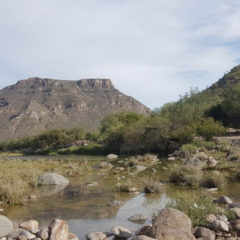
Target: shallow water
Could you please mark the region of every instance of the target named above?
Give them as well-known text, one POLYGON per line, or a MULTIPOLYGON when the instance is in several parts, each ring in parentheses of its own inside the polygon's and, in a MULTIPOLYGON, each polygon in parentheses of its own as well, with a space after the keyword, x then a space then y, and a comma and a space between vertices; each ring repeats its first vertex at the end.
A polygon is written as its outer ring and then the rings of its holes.
MULTIPOLYGON (((224 194, 227 195, 235 201, 240 201, 240 183, 232 183, 227 186, 220 192, 209 192, 205 190, 186 188, 188 187, 177 187, 170 184, 166 184, 161 193, 157 194, 148 195, 141 193, 137 195, 126 193, 119 193, 116 186, 118 182, 117 177, 125 177, 123 181, 127 181, 128 177, 132 179, 132 184, 137 187, 141 186, 141 179, 152 176, 154 171, 150 168, 134 177, 130 177, 127 171, 122 172, 116 176, 107 171, 103 172, 96 169, 92 172, 80 177, 73 177, 69 178, 71 184, 64 189, 58 186, 44 187, 40 187, 36 190, 42 195, 37 199, 29 202, 23 206, 10 207, 5 213, 8 217, 17 221, 22 221, 32 219, 36 219, 40 222, 41 226, 48 225, 53 218, 59 218, 68 221, 70 231, 78 235, 80 239, 84 239, 85 235, 91 232, 98 231, 110 231, 111 227, 115 225, 120 225, 128 228, 133 231, 137 230, 141 225, 130 222, 127 219, 135 214, 141 213, 148 216, 149 222, 153 213, 165 207, 176 195, 177 191, 190 191, 212 196, 216 196, 224 194), (108 205, 114 200, 118 200, 126 202, 122 207, 112 207, 108 205), (99 186, 89 187, 85 184, 93 181, 97 182, 99 186)), ((82 156, 64 156, 60 157, 47 157, 50 160, 55 158, 68 159, 79 161, 97 161, 106 160, 106 157, 82 156)), ((158 169, 158 176, 162 181, 166 181, 166 175, 162 169, 162 165, 166 165, 162 159, 163 163, 154 168, 158 169)), ((36 156, 27 156, 20 159, 29 159, 38 160, 46 157, 36 156)), ((15 159, 15 157, 9 157, 9 159, 15 159)))

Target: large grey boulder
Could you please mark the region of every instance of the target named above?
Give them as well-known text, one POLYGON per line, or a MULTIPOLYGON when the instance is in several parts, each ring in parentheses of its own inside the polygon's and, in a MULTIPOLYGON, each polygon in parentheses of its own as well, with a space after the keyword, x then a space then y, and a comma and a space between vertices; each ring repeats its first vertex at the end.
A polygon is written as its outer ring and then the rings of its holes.
POLYGON ((192 223, 189 217, 182 212, 176 209, 170 208, 165 208, 159 213, 158 217, 154 220, 153 227, 153 237, 154 237, 159 240, 177 240, 181 239, 188 240, 196 240, 191 231, 192 229, 192 223))
POLYGON ((41 185, 65 185, 69 184, 69 180, 66 178, 56 173, 45 173, 41 175, 38 179, 38 183, 41 185))
POLYGON ((3 237, 11 233, 13 229, 13 223, 6 217, 2 215, 0 215, 0 237, 3 237))

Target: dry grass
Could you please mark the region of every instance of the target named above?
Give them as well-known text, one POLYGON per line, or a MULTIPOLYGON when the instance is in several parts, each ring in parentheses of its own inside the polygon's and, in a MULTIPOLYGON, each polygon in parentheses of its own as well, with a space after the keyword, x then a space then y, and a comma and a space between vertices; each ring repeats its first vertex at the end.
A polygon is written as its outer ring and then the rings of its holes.
POLYGON ((32 192, 34 187, 38 185, 37 181, 39 176, 44 172, 53 172, 61 174, 65 176, 74 176, 82 174, 82 172, 91 171, 91 166, 86 162, 82 163, 74 161, 43 160, 1 160, 0 163, 0 201, 2 201, 6 204, 10 205, 21 204, 25 195, 32 192))

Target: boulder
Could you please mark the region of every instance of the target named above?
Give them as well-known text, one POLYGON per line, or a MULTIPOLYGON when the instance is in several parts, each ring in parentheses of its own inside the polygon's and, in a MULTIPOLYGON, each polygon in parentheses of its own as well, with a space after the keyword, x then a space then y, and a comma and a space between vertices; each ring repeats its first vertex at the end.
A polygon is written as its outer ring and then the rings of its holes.
POLYGON ((190 218, 182 212, 176 209, 170 208, 165 208, 159 213, 158 217, 154 220, 153 227, 153 235, 156 239, 161 240, 177 240, 181 239, 188 240, 194 240, 195 238, 191 232, 192 226, 192 224, 190 218))
POLYGON ((229 197, 225 196, 221 196, 215 200, 216 203, 221 204, 232 204, 233 203, 231 199, 229 197))
POLYGON ((79 239, 75 234, 71 233, 69 233, 68 238, 68 240, 79 240, 79 239))
POLYGON ((0 237, 4 237, 12 232, 13 228, 13 224, 11 220, 10 220, 6 217, 2 215, 0 215, 0 237))
POLYGON ((117 159, 118 157, 118 155, 112 154, 108 154, 107 157, 109 159, 117 159))
POLYGON ((28 220, 30 221, 26 221, 20 224, 20 227, 30 232, 35 234, 36 233, 39 231, 39 225, 38 221, 34 220, 28 220))
POLYGON ((37 233, 37 237, 41 238, 43 240, 47 240, 49 236, 49 232, 48 228, 44 228, 42 229, 37 233))
POLYGON ((199 169, 202 169, 206 164, 206 162, 205 161, 201 161, 201 160, 197 158, 198 159, 193 158, 189 158, 185 161, 184 165, 188 165, 193 166, 199 169))
POLYGON ((194 236, 197 238, 203 238, 203 240, 215 240, 215 233, 210 230, 207 228, 201 227, 197 227, 194 233, 194 236))
POLYGON ((104 240, 108 237, 107 236, 105 233, 101 232, 94 232, 92 233, 91 233, 86 236, 87 240, 104 240))
POLYGON ((155 239, 144 235, 138 235, 140 236, 136 236, 132 239, 135 240, 153 240, 155 239))
POLYGON ((145 215, 141 214, 136 214, 136 215, 129 217, 128 220, 132 222, 142 224, 146 222, 147 218, 145 215))
POLYGON ((111 230, 112 234, 118 238, 123 239, 127 239, 131 237, 132 235, 131 231, 124 227, 120 226, 113 226, 111 230))
POLYGON ((69 184, 69 180, 66 178, 56 173, 45 173, 41 175, 38 179, 39 186, 40 185, 65 185, 69 184))
POLYGON ((212 224, 214 229, 218 231, 228 232, 229 230, 229 228, 226 222, 221 220, 215 220, 212 224))
POLYGON ((199 159, 203 161, 208 159, 208 155, 204 152, 200 152, 196 153, 193 157, 196 159, 199 159))
POLYGON ((68 240, 69 230, 68 225, 65 221, 58 219, 54 219, 49 226, 50 234, 49 240, 68 240))

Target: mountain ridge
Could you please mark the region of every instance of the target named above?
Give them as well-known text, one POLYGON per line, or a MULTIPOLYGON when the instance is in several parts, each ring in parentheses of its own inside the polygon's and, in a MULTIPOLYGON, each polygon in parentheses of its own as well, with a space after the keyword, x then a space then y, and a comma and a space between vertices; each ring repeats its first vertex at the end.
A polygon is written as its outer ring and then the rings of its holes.
POLYGON ((43 131, 55 128, 66 128, 78 126, 82 126, 89 130, 96 130, 102 118, 112 113, 122 111, 131 111, 146 114, 151 110, 133 98, 124 94, 115 88, 111 80, 103 78, 98 78, 75 80, 62 80, 34 77, 18 81, 16 84, 11 85, 0 90, 0 119, 1 123, 0 130, 0 136, 2 140, 38 134, 43 131))

